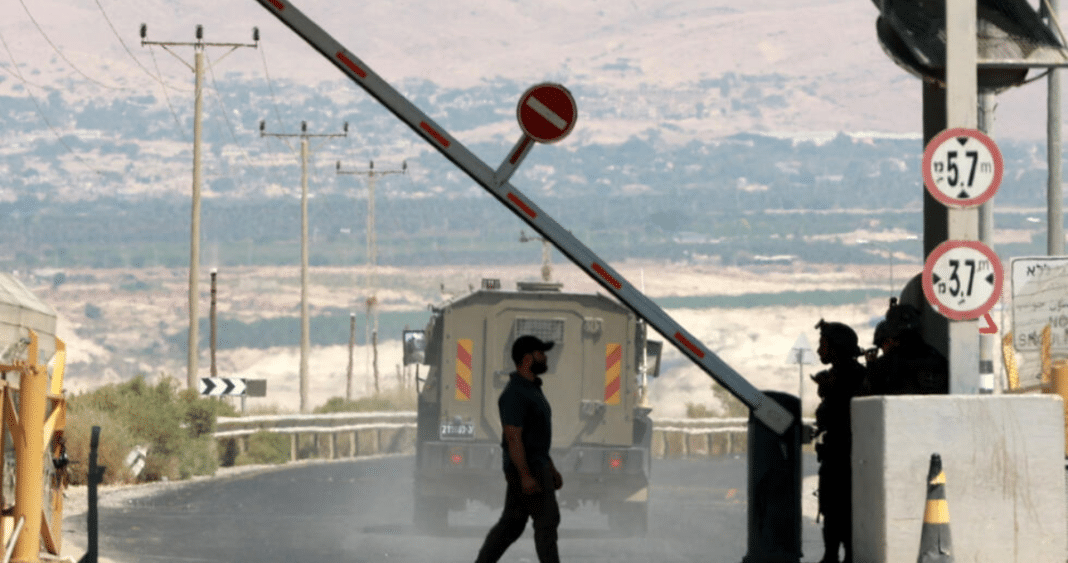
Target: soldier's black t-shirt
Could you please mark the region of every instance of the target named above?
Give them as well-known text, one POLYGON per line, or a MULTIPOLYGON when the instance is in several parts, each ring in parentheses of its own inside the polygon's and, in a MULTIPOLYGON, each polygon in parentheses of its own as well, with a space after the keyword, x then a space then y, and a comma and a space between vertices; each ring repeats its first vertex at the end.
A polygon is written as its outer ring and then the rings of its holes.
MULTIPOLYGON (((527 380, 516 372, 511 372, 509 381, 498 399, 499 414, 503 426, 513 426, 522 428, 522 441, 528 467, 532 472, 551 464, 549 453, 552 439, 551 418, 551 408, 541 388, 542 380, 536 377, 534 381, 527 380)), ((502 433, 503 467, 505 471, 516 471, 510 458, 506 441, 502 433)))

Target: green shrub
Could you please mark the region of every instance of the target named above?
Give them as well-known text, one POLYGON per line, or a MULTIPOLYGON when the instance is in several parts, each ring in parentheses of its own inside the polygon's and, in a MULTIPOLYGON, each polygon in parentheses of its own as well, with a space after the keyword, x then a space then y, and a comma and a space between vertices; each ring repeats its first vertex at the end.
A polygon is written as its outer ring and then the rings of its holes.
POLYGON ((87 469, 90 428, 95 425, 101 427, 100 464, 109 466, 104 483, 128 482, 133 478, 125 469, 125 457, 135 445, 145 445, 149 448, 145 469, 138 479, 147 481, 185 479, 194 475, 211 474, 218 468, 216 446, 212 433, 219 413, 232 414, 233 408, 219 401, 200 397, 191 390, 180 390, 177 381, 164 376, 151 385, 142 374, 124 383, 108 385, 70 398, 67 431, 68 456, 74 461, 73 482, 84 482, 87 469))
POLYGON ((285 434, 273 433, 262 430, 249 436, 247 450, 236 457, 235 465, 272 464, 283 464, 290 460, 290 437, 285 434))
POLYGON ((324 404, 316 408, 312 411, 317 414, 348 412, 404 411, 405 410, 416 410, 416 399, 414 390, 395 390, 353 400, 347 400, 342 397, 332 397, 324 404))

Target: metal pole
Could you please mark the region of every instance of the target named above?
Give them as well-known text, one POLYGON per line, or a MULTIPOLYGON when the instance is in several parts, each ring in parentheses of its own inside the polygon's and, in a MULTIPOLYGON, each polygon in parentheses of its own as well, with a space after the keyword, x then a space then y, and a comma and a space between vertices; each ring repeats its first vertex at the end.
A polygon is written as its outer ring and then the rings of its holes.
MULTIPOLYGON (((994 335, 980 334, 979 339, 980 356, 979 371, 979 393, 993 393, 995 385, 994 368, 994 347, 997 340, 994 335)), ((978 129, 992 138, 994 137, 995 103, 996 99, 994 93, 979 93, 978 129)), ((979 211, 979 240, 993 249, 993 230, 994 226, 993 199, 980 206, 979 211)))
POLYGON ((216 361, 217 339, 217 284, 216 286, 217 271, 213 268, 210 273, 210 359, 211 363, 210 368, 210 373, 212 378, 217 377, 217 365, 216 361))
POLYGON ((354 312, 350 312, 350 331, 348 351, 348 362, 346 376, 346 401, 352 401, 353 374, 353 360, 355 341, 356 315, 354 312))
MULTIPOLYGON (((1051 67, 1048 75, 1047 109, 1048 113, 1047 124, 1047 159, 1048 163, 1047 208, 1047 253, 1051 256, 1063 255, 1065 238, 1063 202, 1062 167, 1061 83, 1061 76, 1059 68, 1051 67)), ((1048 16, 1052 19, 1059 14, 1058 0, 1048 0, 1049 5, 1048 16)))
POLYGON ((308 219, 307 215, 308 185, 307 177, 308 149, 308 138, 301 138, 301 185, 302 189, 301 208, 301 346, 300 369, 300 413, 308 413, 308 357, 310 345, 310 331, 308 313, 308 219))
POLYGON ((46 391, 48 380, 47 368, 38 363, 38 340, 36 334, 31 332, 31 342, 27 350, 27 368, 21 371, 19 387, 18 426, 12 428, 16 452, 16 475, 14 521, 24 518, 25 528, 16 540, 13 561, 20 562, 38 562, 41 538, 44 442, 42 438, 43 434, 47 399, 46 391))
MULTIPOLYGON (((947 127, 975 128, 977 124, 977 47, 976 0, 946 0, 947 59, 946 64, 946 109, 947 127)), ((979 390, 979 336, 977 320, 951 320, 948 324, 950 394, 977 394, 979 390)), ((978 209, 948 209, 948 240, 978 240, 978 209)))
POLYGON ((189 285, 189 318, 187 364, 187 389, 197 389, 198 355, 198 309, 199 291, 198 287, 200 242, 201 190, 202 175, 201 164, 202 109, 202 88, 204 64, 203 46, 196 46, 194 71, 195 75, 195 92, 193 134, 193 175, 191 217, 189 285))
POLYGON ((373 353, 374 375, 374 379, 375 395, 380 394, 378 364, 377 343, 377 330, 372 332, 372 347, 373 353))
POLYGON ((91 429, 91 438, 88 471, 87 526, 87 550, 80 563, 97 563, 98 559, 98 507, 97 488, 102 479, 105 468, 98 466, 98 450, 101 427, 94 425, 91 429))

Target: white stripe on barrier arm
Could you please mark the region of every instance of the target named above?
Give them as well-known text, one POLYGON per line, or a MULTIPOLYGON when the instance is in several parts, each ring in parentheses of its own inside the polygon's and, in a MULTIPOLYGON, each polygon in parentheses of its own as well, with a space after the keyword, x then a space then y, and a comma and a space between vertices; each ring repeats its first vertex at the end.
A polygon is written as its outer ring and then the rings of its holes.
POLYGON ((794 416, 747 381, 643 294, 638 291, 594 253, 530 200, 507 182, 497 182, 494 171, 376 74, 361 60, 349 52, 326 32, 292 5, 282 0, 256 0, 418 134, 535 230, 554 244, 558 250, 647 322, 658 332, 720 384, 751 409, 753 415, 775 432, 783 434, 794 421, 794 416))

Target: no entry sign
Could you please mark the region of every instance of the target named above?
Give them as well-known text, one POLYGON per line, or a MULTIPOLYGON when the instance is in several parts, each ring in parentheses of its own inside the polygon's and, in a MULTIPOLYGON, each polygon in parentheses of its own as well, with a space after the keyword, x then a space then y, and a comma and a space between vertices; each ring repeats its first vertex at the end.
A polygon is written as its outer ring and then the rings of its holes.
POLYGON ((954 320, 968 320, 983 317, 1000 298, 1003 284, 1003 270, 997 254, 986 245, 978 241, 945 241, 933 250, 926 261, 922 277, 922 286, 929 303, 937 308, 942 315, 954 320))
POLYGON ((577 109, 574 99, 569 91, 561 85, 553 83, 542 83, 529 88, 520 99, 517 109, 517 117, 521 128, 526 135, 537 141, 545 143, 555 143, 567 136, 574 127, 577 117, 577 109))
POLYGON ((980 205, 992 198, 1000 185, 1003 174, 1003 158, 996 144, 985 134, 975 129, 955 128, 943 131, 929 142, 924 151, 922 167, 925 186, 932 196, 946 206, 955 207, 972 207, 980 205))

